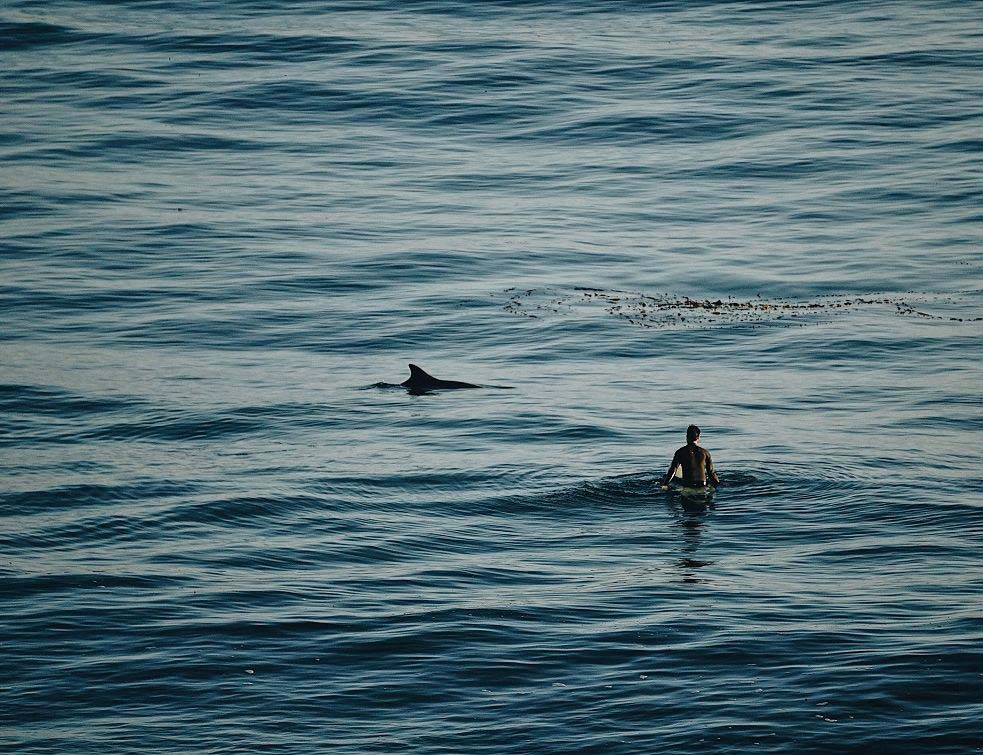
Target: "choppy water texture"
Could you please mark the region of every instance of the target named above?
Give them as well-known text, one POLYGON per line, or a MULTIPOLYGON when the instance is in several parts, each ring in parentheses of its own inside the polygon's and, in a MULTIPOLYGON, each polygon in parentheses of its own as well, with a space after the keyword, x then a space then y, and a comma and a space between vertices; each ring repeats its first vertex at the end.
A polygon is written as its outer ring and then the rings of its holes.
POLYGON ((0 464, 0 749, 6 752, 979 753, 983 715, 983 578, 981 167, 983 32, 979 2, 178 2, 8 2, 0 8, 0 464), (655 485, 690 421, 700 424, 725 484, 710 501, 661 493, 655 485), (419 394, 371 386, 404 381, 411 361, 444 378, 500 387, 419 394))

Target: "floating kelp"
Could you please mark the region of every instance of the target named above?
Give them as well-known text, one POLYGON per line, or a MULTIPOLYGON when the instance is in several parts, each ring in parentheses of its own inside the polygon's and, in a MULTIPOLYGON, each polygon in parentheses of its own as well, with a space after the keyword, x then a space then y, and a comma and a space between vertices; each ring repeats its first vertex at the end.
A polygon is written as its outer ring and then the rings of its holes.
POLYGON ((648 294, 583 287, 564 288, 539 287, 526 289, 512 288, 504 290, 507 300, 503 306, 506 311, 519 316, 538 318, 557 316, 586 316, 598 311, 623 320, 635 326, 651 328, 763 322, 794 325, 845 312, 886 308, 898 315, 957 322, 983 321, 983 317, 958 317, 935 314, 924 311, 925 299, 937 303, 953 304, 953 299, 925 294, 914 294, 904 297, 889 295, 844 296, 828 295, 805 301, 780 298, 764 298, 759 294, 753 298, 699 299, 667 293, 648 294))

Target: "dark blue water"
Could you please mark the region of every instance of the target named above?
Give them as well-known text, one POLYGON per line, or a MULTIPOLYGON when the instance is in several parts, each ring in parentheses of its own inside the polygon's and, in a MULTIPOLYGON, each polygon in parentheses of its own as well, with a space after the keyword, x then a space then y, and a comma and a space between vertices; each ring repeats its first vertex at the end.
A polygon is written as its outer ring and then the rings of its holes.
POLYGON ((0 742, 3 752, 963 753, 983 751, 983 472, 983 163, 983 18, 979 2, 180 2, 7 2, 0 9, 0 742), (710 501, 660 491, 657 482, 690 421, 700 424, 724 484, 710 501), (506 387, 416 394, 371 386, 405 380, 409 361, 445 378, 506 387))

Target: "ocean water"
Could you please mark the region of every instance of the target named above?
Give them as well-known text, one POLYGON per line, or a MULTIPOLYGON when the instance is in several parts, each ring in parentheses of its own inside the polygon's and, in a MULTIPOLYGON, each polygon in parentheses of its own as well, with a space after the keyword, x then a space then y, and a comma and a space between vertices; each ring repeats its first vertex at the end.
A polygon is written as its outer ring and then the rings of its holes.
POLYGON ((16 753, 963 753, 983 751, 983 320, 983 18, 979 2, 693 2, 213 1, 81 2, 5 0, 0 18, 0 751, 16 753), (710 500, 662 492, 657 483, 691 421, 700 425, 723 483, 710 500), (412 394, 398 387, 412 361, 440 377, 497 387, 412 394))

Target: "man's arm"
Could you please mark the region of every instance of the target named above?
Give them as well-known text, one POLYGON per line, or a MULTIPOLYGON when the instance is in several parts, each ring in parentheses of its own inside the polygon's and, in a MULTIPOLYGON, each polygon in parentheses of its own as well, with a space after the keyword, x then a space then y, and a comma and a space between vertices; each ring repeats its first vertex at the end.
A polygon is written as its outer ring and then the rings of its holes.
POLYGON ((670 481, 671 481, 675 474, 676 470, 680 465, 678 458, 678 451, 674 455, 667 473, 663 479, 662 484, 662 489, 667 489, 670 481))
POLYGON ((711 456, 709 452, 706 453, 706 471, 708 480, 714 484, 714 486, 720 486, 720 481, 715 472, 711 456))

